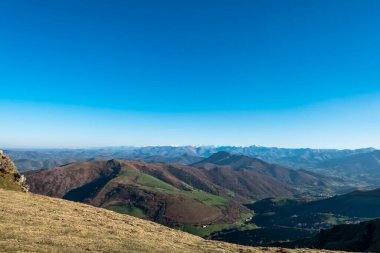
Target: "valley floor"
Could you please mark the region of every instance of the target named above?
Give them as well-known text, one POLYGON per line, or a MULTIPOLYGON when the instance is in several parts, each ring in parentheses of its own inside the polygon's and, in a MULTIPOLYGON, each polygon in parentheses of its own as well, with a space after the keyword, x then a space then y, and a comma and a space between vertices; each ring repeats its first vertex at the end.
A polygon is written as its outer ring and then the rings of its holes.
POLYGON ((99 208, 73 202, 27 193, 22 193, 0 189, 0 252, 166 252, 196 253, 201 252, 254 252, 283 252, 329 252, 319 250, 299 249, 295 250, 278 248, 261 248, 247 247, 221 242, 207 240, 151 222, 99 208))

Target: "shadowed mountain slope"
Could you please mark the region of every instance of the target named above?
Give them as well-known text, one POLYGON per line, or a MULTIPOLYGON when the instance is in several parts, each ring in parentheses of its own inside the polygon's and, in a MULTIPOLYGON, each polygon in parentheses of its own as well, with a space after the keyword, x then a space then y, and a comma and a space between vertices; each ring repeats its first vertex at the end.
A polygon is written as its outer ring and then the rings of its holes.
POLYGON ((323 249, 347 251, 360 252, 380 252, 380 219, 377 219, 363 222, 357 224, 345 224, 334 226, 333 228, 325 230, 321 230, 319 234, 312 238, 308 238, 291 242, 280 243, 276 243, 273 245, 277 245, 292 248, 306 247, 316 249, 323 249))
POLYGON ((306 202, 298 200, 286 200, 265 199, 246 206, 253 210, 257 213, 252 220, 256 224, 261 227, 272 227, 276 226, 289 227, 306 227, 310 229, 318 229, 331 227, 331 225, 348 222, 350 223, 380 217, 380 189, 369 191, 356 191, 346 194, 320 200, 306 202))
POLYGON ((332 213, 352 217, 362 217, 371 218, 380 217, 380 188, 375 190, 367 191, 355 191, 350 193, 329 198, 317 201, 310 202, 303 205, 298 208, 300 212, 317 212, 332 213))
MULTIPOLYGON (((256 229, 243 231, 235 228, 217 233, 213 234, 211 238, 224 241, 246 245, 259 245, 266 246, 270 245, 279 246, 283 246, 288 244, 272 243, 274 241, 281 241, 298 240, 318 234, 321 229, 329 229, 338 224, 351 224, 371 219, 380 217, 380 189, 369 191, 355 191, 350 193, 321 200, 312 201, 281 199, 265 199, 246 206, 255 211, 255 214, 251 221, 260 228, 256 229)), ((345 236, 343 232, 343 228, 335 238, 332 230, 326 234, 321 233, 322 239, 327 234, 328 240, 318 239, 318 244, 299 244, 299 246, 318 247, 325 248, 324 246, 317 246, 325 243, 332 247, 335 242, 330 240, 337 240, 337 243, 348 244, 351 239, 355 242, 350 247, 358 244, 363 247, 364 241, 358 241, 363 234, 356 229, 348 230, 345 236), (340 239, 347 240, 339 242, 340 239), (356 232, 360 233, 355 237, 356 232)), ((348 248, 326 248, 326 249, 353 250, 348 248)), ((347 226, 348 229, 356 227, 347 226)), ((295 241, 298 243, 303 241, 295 241)), ((371 245, 375 243, 371 241, 371 245)))

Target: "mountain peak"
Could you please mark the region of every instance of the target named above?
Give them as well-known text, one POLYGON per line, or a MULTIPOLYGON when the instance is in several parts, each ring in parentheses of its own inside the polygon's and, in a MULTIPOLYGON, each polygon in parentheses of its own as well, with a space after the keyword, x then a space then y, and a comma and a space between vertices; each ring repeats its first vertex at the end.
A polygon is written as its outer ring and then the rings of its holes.
POLYGON ((232 157, 234 155, 230 153, 225 151, 220 151, 219 152, 212 154, 208 159, 211 161, 209 162, 213 161, 216 161, 232 157))
POLYGON ((253 163, 265 163, 265 162, 259 159, 250 157, 244 155, 234 154, 224 151, 220 151, 218 152, 213 154, 209 157, 195 164, 197 165, 201 164, 210 163, 220 165, 229 165, 235 167, 238 165, 238 167, 251 165, 253 163))

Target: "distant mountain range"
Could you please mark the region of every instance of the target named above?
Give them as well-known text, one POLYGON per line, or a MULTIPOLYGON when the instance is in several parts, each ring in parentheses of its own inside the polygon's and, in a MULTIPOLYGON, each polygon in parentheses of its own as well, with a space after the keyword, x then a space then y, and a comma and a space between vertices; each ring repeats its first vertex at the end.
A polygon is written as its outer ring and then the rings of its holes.
MULTIPOLYGON (((325 176, 327 181, 334 177, 334 181, 340 181, 339 185, 345 185, 347 189, 360 188, 365 188, 374 189, 380 185, 380 167, 379 163, 380 157, 380 151, 370 148, 351 150, 317 149, 298 149, 272 148, 252 146, 248 147, 240 147, 228 146, 218 147, 208 146, 200 147, 184 146, 180 147, 166 146, 153 146, 151 147, 122 147, 90 149, 69 149, 5 150, 5 153, 10 156, 18 168, 20 172, 24 172, 39 169, 47 169, 75 162, 105 161, 113 159, 130 160, 151 163, 164 163, 189 165, 200 161, 215 153, 222 151, 237 155, 241 155, 262 160, 268 163, 273 164, 292 169, 302 171, 309 176, 313 176, 313 173, 317 173, 317 177, 325 176)), ((330 182, 330 186, 334 184, 330 182)))
MULTIPOLYGON (((368 148, 352 150, 318 149, 311 149, 307 148, 301 149, 295 149, 251 146, 247 147, 225 146, 216 147, 212 146, 203 146, 199 147, 189 146, 182 146, 178 147, 170 146, 152 146, 150 147, 117 147, 90 149, 30 149, 26 150, 21 149, 5 150, 5 153, 10 156, 12 160, 23 166, 22 159, 37 161, 46 160, 56 160, 73 159, 77 161, 85 161, 89 159, 104 160, 114 159, 135 160, 139 160, 149 162, 172 162, 176 163, 189 164, 202 159, 220 151, 224 151, 235 154, 245 155, 251 157, 260 159, 270 163, 275 163, 283 166, 297 169, 300 168, 313 168, 326 161, 333 159, 343 158, 351 155, 367 153, 374 151, 374 148, 368 148)), ((23 171, 29 170, 37 167, 22 166, 19 169, 23 171)), ((53 165, 45 164, 41 164, 44 168, 48 168, 53 165)))
POLYGON ((147 147, 118 147, 100 148, 78 149, 12 149, 4 150, 13 160, 24 159, 87 159, 96 157, 109 158, 119 158, 142 157, 154 156, 171 157, 177 157, 185 154, 198 157, 207 157, 217 152, 222 151, 254 157, 270 162, 281 164, 286 163, 298 166, 303 163, 309 166, 311 164, 317 164, 323 161, 355 154, 367 153, 376 150, 372 148, 338 150, 334 149, 317 149, 303 148, 297 149, 270 147, 248 146, 249 147, 226 146, 202 146, 198 147, 192 146, 149 146, 147 147))
POLYGON ((315 167, 315 171, 325 174, 330 175, 338 176, 344 178, 349 181, 354 182, 362 182, 368 185, 380 186, 380 150, 376 150, 371 152, 351 155, 349 156, 337 158, 325 161, 319 164, 315 167))

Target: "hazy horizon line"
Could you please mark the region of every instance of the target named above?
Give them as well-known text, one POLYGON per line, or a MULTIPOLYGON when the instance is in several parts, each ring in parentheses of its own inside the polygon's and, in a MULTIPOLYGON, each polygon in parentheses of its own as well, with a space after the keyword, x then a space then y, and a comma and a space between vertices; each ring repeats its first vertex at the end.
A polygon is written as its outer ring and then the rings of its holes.
POLYGON ((258 148, 262 148, 293 149, 299 149, 322 150, 353 150, 372 149, 376 150, 380 149, 374 146, 367 147, 349 148, 350 147, 344 148, 331 148, 309 147, 292 147, 274 146, 250 145, 214 145, 209 145, 140 145, 142 146, 136 145, 131 145, 101 146, 71 147, 24 147, 0 146, 0 150, 88 150, 111 149, 123 149, 121 148, 130 149, 134 149, 155 147, 159 147, 166 148, 164 147, 181 148, 187 147, 200 148, 218 148, 224 147, 247 148, 254 147, 258 148))

